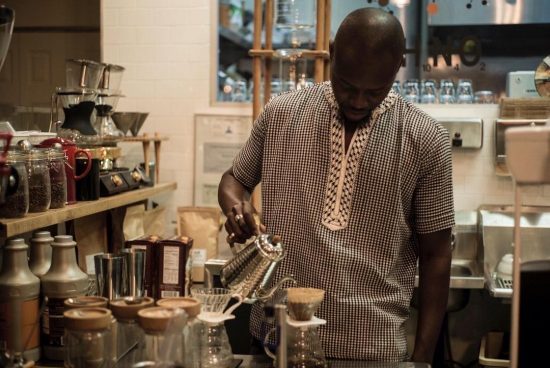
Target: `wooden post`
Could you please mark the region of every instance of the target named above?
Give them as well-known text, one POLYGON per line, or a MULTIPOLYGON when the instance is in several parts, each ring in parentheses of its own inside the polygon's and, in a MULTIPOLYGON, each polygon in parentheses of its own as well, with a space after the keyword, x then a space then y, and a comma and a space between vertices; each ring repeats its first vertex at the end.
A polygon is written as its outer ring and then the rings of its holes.
MULTIPOLYGON (((324 46, 325 26, 325 0, 317 0, 317 9, 316 40, 316 50, 318 51, 323 50, 324 46)), ((322 57, 315 57, 315 82, 318 83, 324 81, 324 66, 325 62, 322 57)))
MULTIPOLYGON (((254 85, 253 98, 253 121, 259 116, 261 108, 260 94, 261 86, 261 68, 262 68, 260 56, 253 56, 253 81, 254 85)), ((253 45, 253 49, 261 50, 262 17, 262 0, 254 0, 254 22, 253 45)))
MULTIPOLYGON (((273 20, 273 0, 266 0, 265 5, 265 49, 271 51, 272 51, 273 47, 272 42, 273 20)), ((269 101, 271 93, 272 64, 272 57, 265 58, 264 83, 264 106, 269 101)))
MULTIPOLYGON (((325 15, 325 22, 324 45, 324 50, 330 52, 331 25, 331 10, 332 12, 331 0, 326 0, 325 15)), ((330 80, 330 59, 324 59, 324 80, 330 80)))

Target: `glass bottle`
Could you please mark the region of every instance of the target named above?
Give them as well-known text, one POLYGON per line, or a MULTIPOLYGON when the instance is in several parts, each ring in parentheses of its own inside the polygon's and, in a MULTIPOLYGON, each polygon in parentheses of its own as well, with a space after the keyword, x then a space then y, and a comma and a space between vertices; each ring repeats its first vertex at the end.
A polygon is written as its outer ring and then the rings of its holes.
POLYGON ((0 218, 18 218, 23 217, 28 213, 29 207, 29 193, 28 176, 26 166, 26 158, 23 154, 15 152, 10 152, 7 157, 6 163, 11 167, 11 174, 9 179, 16 188, 12 193, 8 192, 4 203, 0 207, 0 218))
POLYGON ((22 354, 25 359, 36 361, 40 358, 39 319, 39 303, 40 281, 31 271, 28 266, 27 257, 28 246, 22 238, 9 240, 4 248, 2 267, 0 274, 0 349, 6 349, 11 354, 22 354))
POLYGON ((51 244, 53 241, 49 231, 40 231, 34 233, 32 238, 30 240, 30 255, 29 266, 32 273, 39 277, 45 274, 49 269, 51 265, 51 261, 52 251, 51 244))
POLYGON ((110 327, 112 318, 111 312, 107 308, 91 307, 69 309, 64 312, 65 324, 65 342, 66 340, 64 366, 68 368, 107 368, 112 366, 112 340, 110 327))
POLYGON ((51 189, 48 152, 46 149, 33 149, 28 153, 27 160, 27 165, 29 188, 29 212, 43 212, 49 209, 51 198, 51 189))
POLYGON ((185 327, 182 331, 183 341, 184 366, 187 368, 198 368, 201 366, 200 351, 200 337, 202 329, 204 326, 202 322, 197 318, 201 311, 201 305, 199 301, 190 297, 172 297, 158 300, 156 305, 169 308, 178 308, 184 310, 187 315, 187 323, 185 327))
POLYGON ((116 359, 122 359, 122 366, 130 366, 139 361, 137 354, 138 349, 134 349, 135 345, 143 340, 143 331, 139 325, 137 320, 139 311, 145 308, 154 306, 154 299, 150 297, 128 297, 110 301, 110 308, 117 322, 115 326, 116 344, 116 359))
POLYGON ((53 149, 49 149, 49 169, 51 193, 51 198, 50 209, 64 208, 67 201, 67 183, 65 169, 65 155, 63 150, 53 149))
POLYGON ((51 244, 52 248, 52 261, 51 266, 47 273, 41 277, 41 287, 45 302, 45 307, 42 316, 42 343, 43 353, 46 358, 50 360, 64 360, 64 321, 63 316, 64 304, 64 300, 68 298, 86 295, 88 288, 88 276, 79 268, 76 258, 76 243, 70 235, 57 235, 51 244))

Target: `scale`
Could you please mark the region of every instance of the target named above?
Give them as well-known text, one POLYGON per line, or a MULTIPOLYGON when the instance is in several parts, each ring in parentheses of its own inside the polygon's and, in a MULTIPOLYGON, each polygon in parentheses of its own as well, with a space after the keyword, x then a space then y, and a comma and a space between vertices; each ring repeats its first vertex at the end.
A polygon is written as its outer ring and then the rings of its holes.
MULTIPOLYGON (((532 257, 533 249, 530 254, 523 252, 521 238, 521 229, 520 224, 522 197, 521 189, 526 186, 550 184, 550 116, 546 126, 524 127, 506 129, 505 135, 507 156, 506 160, 514 181, 514 246, 511 341, 511 368, 526 368, 546 365, 548 359, 546 350, 550 343, 550 335, 547 331, 550 327, 550 315, 547 310, 550 303, 550 293, 547 288, 550 283, 550 250, 547 255, 540 254, 540 250, 536 257, 532 257)), ((550 55, 542 61, 536 71, 535 76, 536 89, 542 98, 550 98, 550 55)), ((526 244, 527 249, 531 244, 526 244)))

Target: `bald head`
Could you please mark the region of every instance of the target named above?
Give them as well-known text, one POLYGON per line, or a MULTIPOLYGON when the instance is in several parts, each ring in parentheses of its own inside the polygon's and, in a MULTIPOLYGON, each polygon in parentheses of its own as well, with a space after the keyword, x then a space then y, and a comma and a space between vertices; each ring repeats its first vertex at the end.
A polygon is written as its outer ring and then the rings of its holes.
POLYGON ((363 8, 354 11, 347 16, 339 27, 335 37, 332 53, 339 59, 346 58, 352 58, 356 60, 383 55, 390 58, 396 62, 400 62, 404 53, 405 43, 403 31, 400 23, 394 16, 382 10, 374 8, 363 8))
POLYGON ((395 17, 384 11, 373 8, 363 8, 350 13, 344 20, 337 32, 334 42, 331 46, 331 79, 333 92, 343 115, 347 122, 351 124, 356 124, 362 121, 368 116, 370 111, 380 104, 388 94, 402 61, 404 49, 404 35, 400 23, 395 17))

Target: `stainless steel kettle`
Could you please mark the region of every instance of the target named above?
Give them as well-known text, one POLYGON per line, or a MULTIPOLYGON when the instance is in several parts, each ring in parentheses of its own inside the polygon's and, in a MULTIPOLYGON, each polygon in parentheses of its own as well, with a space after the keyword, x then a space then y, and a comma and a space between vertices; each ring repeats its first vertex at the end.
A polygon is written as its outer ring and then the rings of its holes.
POLYGON ((274 276, 279 263, 286 256, 285 247, 279 237, 268 234, 260 234, 252 241, 241 250, 221 268, 220 276, 223 286, 242 296, 245 301, 252 302, 257 300, 261 301, 265 301, 271 297, 281 286, 284 282, 289 281, 296 282, 291 275, 283 277, 280 281, 270 289, 266 289, 274 276))

